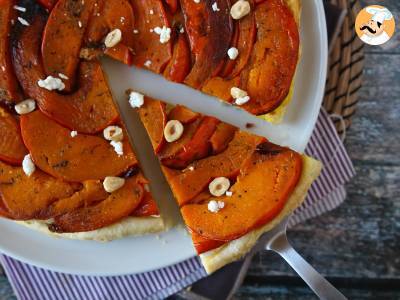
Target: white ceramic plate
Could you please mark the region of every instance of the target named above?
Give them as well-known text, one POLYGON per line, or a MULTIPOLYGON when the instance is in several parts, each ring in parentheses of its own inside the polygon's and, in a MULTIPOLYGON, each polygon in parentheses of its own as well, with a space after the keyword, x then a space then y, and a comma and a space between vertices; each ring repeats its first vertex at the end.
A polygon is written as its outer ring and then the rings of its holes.
MULTIPOLYGON (((327 43, 325 19, 322 0, 303 0, 301 29, 302 55, 296 78, 295 93, 283 123, 278 126, 272 126, 261 120, 255 118, 247 113, 221 103, 183 86, 167 82, 158 76, 145 71, 134 70, 115 62, 108 61, 104 62, 115 97, 118 101, 129 130, 134 137, 134 143, 147 176, 152 182, 152 190, 160 205, 162 214, 175 216, 168 219, 168 226, 172 227, 181 222, 173 199, 161 173, 143 129, 132 111, 128 107, 124 92, 128 88, 133 88, 150 96, 174 103, 186 104, 195 110, 210 115, 216 115, 221 119, 243 128, 247 122, 256 124, 252 131, 282 145, 287 145, 298 151, 303 151, 308 141, 317 118, 323 94, 326 75, 327 55, 327 43)), ((48 269, 68 273, 91 275, 116 275, 143 272, 160 268, 185 260, 195 255, 190 239, 181 225, 157 236, 131 237, 107 243, 102 243, 87 241, 75 241, 51 238, 1 218, 0 223, 0 251, 19 260, 48 269)))

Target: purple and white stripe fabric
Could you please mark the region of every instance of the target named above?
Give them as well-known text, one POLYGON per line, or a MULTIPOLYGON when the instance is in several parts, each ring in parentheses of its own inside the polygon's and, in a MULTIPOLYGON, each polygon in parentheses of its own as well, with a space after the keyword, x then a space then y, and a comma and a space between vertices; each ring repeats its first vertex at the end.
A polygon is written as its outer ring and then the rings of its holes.
MULTIPOLYGON (((28 300, 81 299, 116 299, 120 300, 127 299, 163 299, 175 293, 207 275, 198 258, 194 257, 188 260, 169 267, 141 274, 110 277, 80 276, 54 272, 26 264, 4 255, 0 255, 0 260, 13 287, 18 299, 28 300)), ((306 150, 307 154, 316 158, 323 162, 324 166, 321 175, 313 185, 303 205, 296 210, 290 221, 289 226, 294 225, 333 209, 344 201, 346 195, 344 184, 355 174, 352 164, 328 114, 322 109, 309 144, 306 150)))

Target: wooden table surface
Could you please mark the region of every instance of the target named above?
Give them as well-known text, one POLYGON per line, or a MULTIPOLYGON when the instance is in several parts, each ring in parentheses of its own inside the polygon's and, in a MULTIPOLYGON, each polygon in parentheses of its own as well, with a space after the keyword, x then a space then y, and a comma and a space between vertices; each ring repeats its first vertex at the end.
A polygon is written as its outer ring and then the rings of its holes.
MULTIPOLYGON (((289 232, 289 238, 293 245, 310 263, 336 286, 350 299, 400 299, 400 133, 400 0, 375 1, 367 0, 363 4, 379 4, 388 7, 396 17, 397 25, 397 35, 383 47, 366 47, 364 85, 360 92, 360 102, 351 127, 347 134, 346 146, 355 166, 357 175, 347 186, 348 195, 344 204, 333 211, 298 226, 289 232)), ((234 298, 241 299, 316 299, 305 285, 281 259, 270 252, 256 255, 243 285, 234 298)), ((15 298, 7 279, 0 267, 0 300, 15 298)))

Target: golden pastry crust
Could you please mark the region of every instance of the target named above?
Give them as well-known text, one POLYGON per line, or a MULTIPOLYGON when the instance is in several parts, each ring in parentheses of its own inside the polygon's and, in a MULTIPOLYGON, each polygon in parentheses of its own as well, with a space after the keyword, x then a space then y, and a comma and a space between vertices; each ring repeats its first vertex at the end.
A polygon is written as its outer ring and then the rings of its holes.
POLYGON ((322 164, 318 161, 303 154, 303 167, 301 176, 297 185, 280 214, 271 221, 260 228, 252 231, 243 236, 238 239, 229 242, 215 249, 206 252, 200 255, 201 260, 208 274, 211 273, 227 264, 240 258, 249 251, 256 243, 259 237, 264 233, 270 230, 277 225, 287 216, 295 210, 302 202, 305 198, 308 190, 312 183, 318 176, 322 168, 322 164))
POLYGON ((164 231, 165 228, 164 223, 161 217, 128 217, 115 224, 92 231, 72 233, 56 233, 49 231, 46 221, 35 220, 25 221, 16 221, 17 223, 46 234, 53 237, 81 240, 92 240, 104 242, 119 239, 128 236, 138 236, 153 233, 164 231))

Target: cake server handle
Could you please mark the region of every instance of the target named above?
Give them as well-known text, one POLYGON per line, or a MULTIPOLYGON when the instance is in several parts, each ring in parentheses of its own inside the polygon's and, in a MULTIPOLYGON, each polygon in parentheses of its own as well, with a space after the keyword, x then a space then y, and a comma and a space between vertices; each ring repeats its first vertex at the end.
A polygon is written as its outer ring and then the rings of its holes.
POLYGON ((314 292, 320 299, 327 300, 341 300, 348 299, 332 285, 309 264, 303 258, 289 243, 285 232, 281 232, 277 235, 266 244, 266 249, 271 250, 279 254, 298 274, 307 284, 314 292))

